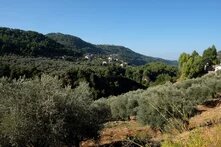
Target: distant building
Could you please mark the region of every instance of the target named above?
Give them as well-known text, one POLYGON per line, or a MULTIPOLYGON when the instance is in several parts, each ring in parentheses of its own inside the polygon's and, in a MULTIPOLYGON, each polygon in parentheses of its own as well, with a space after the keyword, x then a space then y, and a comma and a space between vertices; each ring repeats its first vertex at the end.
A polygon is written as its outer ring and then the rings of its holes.
POLYGON ((87 54, 89 55, 85 55, 85 59, 91 60, 94 56, 93 54, 87 54))
POLYGON ((208 62, 204 67, 204 71, 209 72, 207 73, 217 72, 215 71, 220 71, 221 69, 221 64, 219 65, 212 65, 214 66, 210 65, 209 64, 208 62))
POLYGON ((61 58, 65 60, 66 58, 66 56, 62 56, 61 58))
POLYGON ((128 63, 126 62, 124 62, 119 65, 122 67, 124 67, 128 65, 128 63))
POLYGON ((73 58, 74 57, 64 55, 64 56, 61 57, 61 59, 66 60, 73 58))
POLYGON ((108 57, 108 61, 110 62, 114 59, 112 57, 108 57))
POLYGON ((104 61, 103 60, 102 65, 107 65, 107 63, 108 62, 104 61))
POLYGON ((218 71, 220 71, 221 69, 221 65, 215 65, 215 72, 218 71))

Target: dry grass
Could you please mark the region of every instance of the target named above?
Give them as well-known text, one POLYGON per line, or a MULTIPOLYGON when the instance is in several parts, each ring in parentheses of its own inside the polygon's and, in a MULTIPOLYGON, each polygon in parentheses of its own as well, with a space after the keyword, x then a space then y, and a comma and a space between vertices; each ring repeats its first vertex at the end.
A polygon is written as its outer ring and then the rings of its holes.
POLYGON ((167 136, 167 137, 163 143, 162 142, 162 147, 220 147, 221 145, 221 124, 210 127, 204 127, 192 130, 193 131, 185 132, 173 138, 167 136))
POLYGON ((162 144, 163 147, 221 147, 221 106, 219 105, 213 108, 201 105, 197 107, 203 110, 202 113, 193 117, 189 120, 189 127, 188 125, 189 130, 187 130, 181 133, 174 136, 174 134, 168 134, 164 135, 164 140, 165 140, 162 144))
POLYGON ((106 124, 105 123, 105 127, 100 133, 100 137, 98 141, 91 140, 84 142, 82 142, 82 147, 86 147, 90 146, 92 147, 96 146, 105 145, 121 141, 125 141, 129 138, 127 137, 134 137, 142 140, 154 138, 159 138, 160 134, 160 132, 158 132, 152 129, 148 126, 143 126, 137 122, 135 121, 116 121, 114 122, 110 122, 106 124))
MULTIPOLYGON (((141 140, 147 140, 159 142, 159 141, 164 140, 161 145, 164 147, 221 147, 221 107, 219 100, 216 106, 216 102, 213 107, 206 105, 200 105, 196 108, 202 113, 193 117, 189 121, 189 125, 186 127, 181 126, 182 130, 171 130, 171 132, 166 134, 166 133, 162 135, 159 131, 154 130, 148 126, 143 126, 134 120, 130 121, 122 121, 110 122, 105 124, 105 128, 100 132, 100 137, 98 141, 90 140, 82 143, 82 147, 89 147, 89 146, 93 147, 103 145, 111 144, 120 141, 124 141, 128 139, 128 137, 133 137, 137 138, 141 140)), ((184 124, 179 124, 182 125, 184 124)))
POLYGON ((189 129, 191 129, 199 127, 207 126, 219 123, 221 122, 221 106, 220 106, 213 108, 209 108, 204 112, 199 115, 198 115, 194 117, 189 120, 189 129))

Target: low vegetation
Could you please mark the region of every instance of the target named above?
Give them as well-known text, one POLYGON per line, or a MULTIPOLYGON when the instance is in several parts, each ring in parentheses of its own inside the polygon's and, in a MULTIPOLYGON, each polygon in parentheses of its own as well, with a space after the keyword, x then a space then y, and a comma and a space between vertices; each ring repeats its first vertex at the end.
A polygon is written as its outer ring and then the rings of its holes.
POLYGON ((206 109, 200 114, 193 117, 189 120, 189 128, 184 131, 180 133, 172 134, 168 134, 164 135, 164 141, 162 142, 162 146, 165 147, 175 147, 179 146, 190 147, 204 147, 213 146, 217 147, 221 145, 221 136, 220 138, 221 132, 220 115, 221 109, 220 104, 220 99, 217 99, 219 103, 214 102, 216 101, 209 101, 214 104, 216 105, 210 106, 203 105, 206 109))
POLYGON ((159 127, 164 130, 171 122, 180 122, 185 123, 189 118, 195 114, 195 107, 200 104, 207 100, 215 98, 217 94, 221 92, 221 74, 219 73, 205 76, 201 78, 187 80, 182 82, 174 83, 176 84, 168 83, 162 85, 149 88, 146 90, 140 90, 133 92, 129 92, 125 94, 115 97, 109 97, 105 102, 110 106, 113 118, 117 120, 120 119, 127 120, 129 115, 130 117, 135 115, 140 122, 151 125, 153 127, 159 127))
POLYGON ((72 89, 68 86, 62 89, 62 82, 56 78, 44 75, 40 78, 36 78, 32 80, 27 80, 22 78, 18 80, 10 80, 6 78, 0 79, 0 131, 0 144, 3 146, 41 146, 74 145, 78 146, 79 142, 88 138, 93 138, 97 136, 98 131, 106 120, 108 118, 109 110, 105 105, 98 102, 94 103, 87 83, 80 83, 80 85, 74 89, 72 89), (100 115, 101 112, 107 112, 101 115, 100 115))
POLYGON ((174 141, 166 140, 162 143, 162 147, 207 147, 212 146, 217 147, 221 145, 220 131, 220 126, 217 126, 213 128, 205 129, 206 128, 196 130, 189 133, 185 140, 180 138, 180 140, 174 141))

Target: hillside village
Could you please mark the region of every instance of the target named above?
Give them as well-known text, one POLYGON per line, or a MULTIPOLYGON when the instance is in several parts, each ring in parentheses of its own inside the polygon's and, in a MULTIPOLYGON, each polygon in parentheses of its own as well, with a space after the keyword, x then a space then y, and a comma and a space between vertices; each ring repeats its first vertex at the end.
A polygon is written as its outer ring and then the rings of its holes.
POLYGON ((113 54, 105 56, 104 55, 102 56, 91 54, 86 54, 84 57, 85 59, 89 61, 96 60, 97 60, 97 61, 99 64, 104 66, 110 64, 108 65, 113 65, 113 64, 117 66, 124 67, 125 67, 129 64, 128 63, 120 59, 119 60, 119 55, 117 54, 113 54))

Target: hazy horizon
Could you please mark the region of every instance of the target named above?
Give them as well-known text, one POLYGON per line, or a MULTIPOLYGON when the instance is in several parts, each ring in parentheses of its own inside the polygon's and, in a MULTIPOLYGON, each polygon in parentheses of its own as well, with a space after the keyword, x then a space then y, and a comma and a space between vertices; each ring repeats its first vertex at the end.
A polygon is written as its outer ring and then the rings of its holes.
POLYGON ((218 50, 221 49, 221 44, 220 40, 221 36, 221 2, 217 0, 197 0, 193 1, 189 0, 184 1, 178 0, 170 0, 166 1, 160 0, 141 0, 130 2, 125 0, 119 1, 114 0, 110 1, 94 0, 95 1, 66 0, 62 1, 54 0, 43 1, 43 0, 36 1, 24 0, 17 2, 13 0, 8 0, 6 1, 0 0, 1 4, 0 9, 0 26, 35 31, 45 34, 55 32, 73 35, 93 44, 109 44, 125 46, 136 52, 149 56, 157 57, 166 59, 177 60, 181 52, 191 53, 194 49, 201 54, 203 50, 214 44, 218 50))

